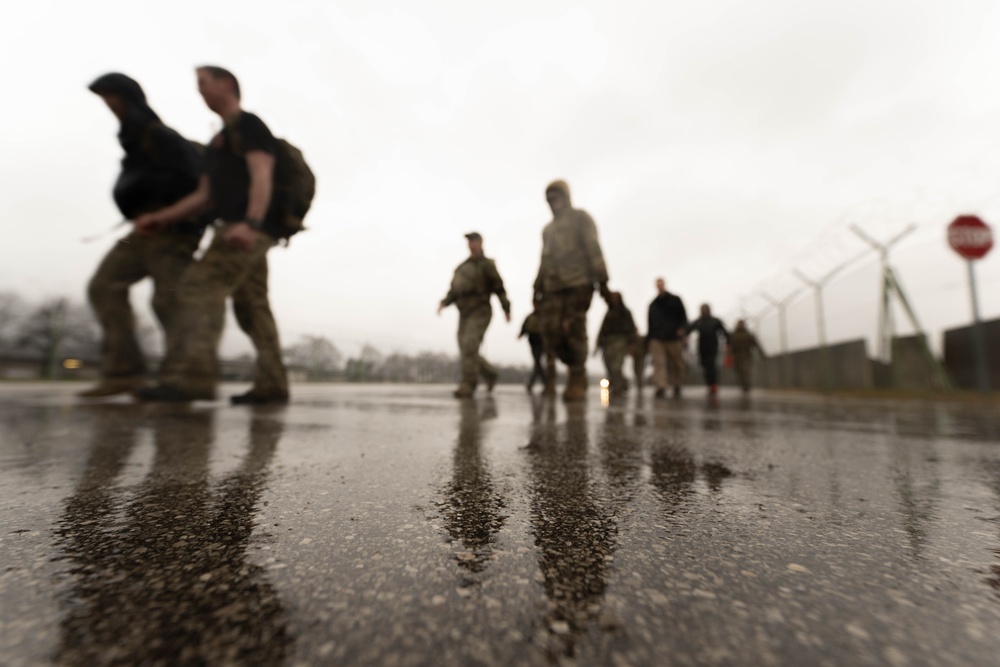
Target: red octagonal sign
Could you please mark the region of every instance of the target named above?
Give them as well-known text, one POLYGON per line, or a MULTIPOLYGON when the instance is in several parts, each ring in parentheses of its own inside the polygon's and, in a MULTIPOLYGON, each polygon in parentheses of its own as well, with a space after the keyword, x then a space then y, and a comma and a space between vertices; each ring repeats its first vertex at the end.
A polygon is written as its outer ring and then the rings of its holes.
POLYGON ((956 218, 948 227, 948 241, 952 248, 967 260, 979 259, 985 256, 993 246, 992 231, 988 225, 976 216, 964 215, 956 218))

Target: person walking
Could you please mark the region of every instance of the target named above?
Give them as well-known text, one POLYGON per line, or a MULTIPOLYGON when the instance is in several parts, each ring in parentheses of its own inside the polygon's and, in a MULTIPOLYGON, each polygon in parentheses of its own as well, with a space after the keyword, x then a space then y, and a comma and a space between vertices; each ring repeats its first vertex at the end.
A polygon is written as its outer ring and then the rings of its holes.
POLYGON ((488 391, 492 391, 498 376, 497 370, 480 355, 481 344, 492 317, 491 296, 496 293, 508 323, 511 319, 510 306, 502 280, 497 270, 494 260, 484 257, 482 236, 477 231, 466 234, 470 256, 456 268, 449 291, 438 307, 438 314, 452 304, 456 304, 459 311, 458 341, 461 358, 461 383, 454 392, 455 398, 468 398, 474 394, 480 375, 486 382, 488 391))
POLYGON ((540 303, 535 302, 533 312, 527 316, 523 323, 518 339, 527 335, 533 361, 533 369, 527 384, 527 391, 531 394, 536 380, 541 381, 544 386, 545 374, 542 364, 542 359, 544 351, 541 334, 541 323, 538 311, 540 303))
POLYGON ((628 389, 628 383, 622 371, 623 365, 637 332, 633 317, 629 309, 625 306, 620 292, 612 292, 609 297, 608 308, 597 337, 594 354, 602 349, 609 382, 609 391, 614 394, 625 394, 628 389))
POLYGON ((705 382, 709 389, 709 394, 713 396, 718 394, 718 370, 717 361, 720 335, 725 339, 728 347, 730 335, 721 321, 713 316, 709 304, 703 304, 700 308, 700 316, 688 326, 688 333, 697 332, 698 336, 698 349, 700 364, 703 370, 705 382))
POLYGON ((745 320, 740 319, 731 333, 729 339, 734 364, 739 383, 744 393, 748 394, 751 390, 753 370, 753 355, 754 351, 758 352, 762 358, 767 358, 755 335, 747 328, 745 320))
POLYGON ((168 227, 211 204, 222 223, 202 259, 185 271, 178 288, 180 305, 178 343, 168 354, 171 372, 162 374, 158 385, 140 390, 137 395, 145 400, 184 401, 215 398, 219 372, 217 350, 225 322, 225 300, 232 296, 237 323, 250 336, 257 353, 252 389, 230 399, 235 404, 288 403, 289 395, 287 376, 281 353, 278 330, 269 305, 267 251, 286 235, 286 203, 275 194, 277 141, 259 117, 242 109, 240 85, 234 74, 218 66, 203 66, 196 69, 198 89, 207 107, 222 119, 225 127, 212 138, 207 151, 207 171, 194 192, 168 208, 145 214, 135 221, 139 233, 153 233, 168 227))
MULTIPOLYGON (((147 235, 134 230, 116 242, 102 260, 87 286, 88 299, 103 331, 101 377, 97 385, 79 393, 84 398, 105 397, 137 390, 145 383, 146 363, 136 335, 135 319, 129 297, 130 286, 149 276, 153 283, 152 308, 163 331, 166 350, 174 345, 177 288, 181 275, 191 264, 205 227, 205 220, 194 212, 178 219, 177 224, 147 235)), ((196 190, 204 167, 202 156, 193 144, 164 124, 147 102, 143 89, 135 80, 121 73, 114 72, 99 76, 88 88, 102 99, 121 124, 117 138, 125 153, 112 194, 119 211, 128 222, 142 214, 174 203, 196 190)))
POLYGON ((667 291, 665 280, 657 277, 655 284, 658 294, 651 303, 648 312, 648 330, 647 335, 648 351, 653 361, 655 392, 657 398, 664 397, 668 384, 673 387, 673 395, 679 398, 686 373, 686 365, 682 356, 684 340, 687 332, 688 321, 684 304, 680 297, 667 291))
POLYGON ((556 358, 567 364, 569 375, 563 396, 566 401, 583 400, 587 394, 586 361, 589 349, 586 326, 586 317, 596 285, 602 297, 608 299, 608 274, 594 221, 586 211, 572 207, 569 186, 565 181, 557 180, 547 186, 545 195, 554 218, 544 227, 542 235, 543 245, 539 269, 534 284, 535 299, 541 303, 542 339, 546 358, 544 395, 555 396, 556 358))

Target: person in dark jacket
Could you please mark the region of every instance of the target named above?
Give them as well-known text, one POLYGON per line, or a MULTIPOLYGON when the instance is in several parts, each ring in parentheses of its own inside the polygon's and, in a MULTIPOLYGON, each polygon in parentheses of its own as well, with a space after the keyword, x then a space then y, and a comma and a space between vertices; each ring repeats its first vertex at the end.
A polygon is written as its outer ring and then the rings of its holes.
POLYGON ((624 394, 628 389, 628 383, 623 374, 622 368, 637 331, 632 314, 624 303, 620 292, 612 292, 609 297, 608 308, 597 337, 595 352, 602 349, 605 365, 608 373, 609 391, 615 394, 624 394))
POLYGON ((655 397, 664 398, 668 383, 673 387, 674 396, 679 398, 686 371, 686 367, 682 354, 684 341, 687 333, 688 320, 683 302, 680 297, 667 291, 664 279, 659 277, 655 283, 658 295, 649 305, 647 342, 648 352, 652 356, 654 372, 655 397))
MULTIPOLYGON (((152 306, 165 335, 165 350, 174 345, 177 304, 177 287, 180 277, 192 262, 205 226, 200 218, 189 215, 173 227, 146 236, 133 231, 116 243, 103 259, 88 285, 88 297, 103 331, 104 339, 100 383, 79 395, 90 398, 109 396, 141 388, 145 373, 144 357, 136 337, 134 316, 129 299, 130 286, 148 276, 153 280, 152 306)), ((120 122, 118 140, 124 151, 120 172, 113 189, 113 198, 123 217, 130 222, 144 213, 175 203, 196 189, 203 169, 203 160, 195 145, 164 124, 147 103, 143 90, 137 82, 122 73, 110 73, 97 78, 88 88, 101 97, 120 122)))
POLYGON ((718 391, 718 373, 717 360, 720 334, 729 344, 729 334, 722 322, 711 314, 711 310, 709 304, 703 304, 700 309, 700 317, 689 325, 688 332, 697 332, 699 359, 703 370, 705 382, 709 387, 709 395, 716 395, 718 391))

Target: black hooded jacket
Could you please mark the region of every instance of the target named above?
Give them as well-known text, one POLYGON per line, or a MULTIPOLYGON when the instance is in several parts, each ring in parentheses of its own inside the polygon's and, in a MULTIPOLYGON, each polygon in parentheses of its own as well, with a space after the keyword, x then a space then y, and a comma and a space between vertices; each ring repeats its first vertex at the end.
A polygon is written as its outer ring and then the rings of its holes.
MULTIPOLYGON (((121 145, 125 152, 120 173, 113 189, 113 197, 123 216, 130 220, 141 214, 173 204, 195 190, 204 168, 203 157, 195 145, 165 125, 147 103, 144 93, 138 83, 124 74, 110 73, 99 77, 88 88, 97 94, 114 94, 124 102, 125 109, 118 136, 121 145)), ((204 227, 190 223, 181 226, 188 229, 204 227)))

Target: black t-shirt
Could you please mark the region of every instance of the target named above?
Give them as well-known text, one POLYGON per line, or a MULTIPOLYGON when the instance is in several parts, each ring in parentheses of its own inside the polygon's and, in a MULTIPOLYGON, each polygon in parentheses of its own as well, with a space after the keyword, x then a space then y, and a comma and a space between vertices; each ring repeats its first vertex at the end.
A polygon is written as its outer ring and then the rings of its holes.
MULTIPOLYGON (((218 217, 227 222, 237 222, 245 220, 249 197, 250 177, 245 155, 252 151, 262 151, 276 156, 277 145, 275 138, 261 119, 255 115, 244 111, 224 127, 212 140, 209 146, 207 158, 207 167, 214 209, 218 217)), ((265 228, 280 224, 275 214, 275 208, 272 193, 272 201, 265 219, 265 228)))

